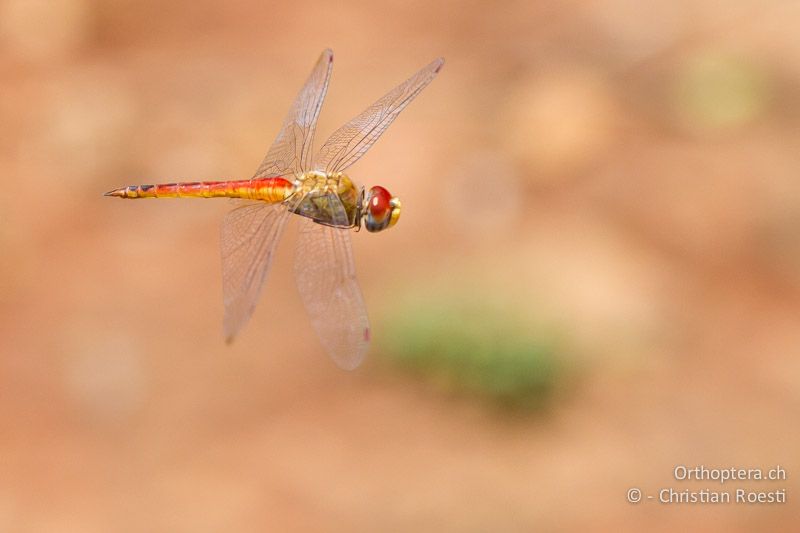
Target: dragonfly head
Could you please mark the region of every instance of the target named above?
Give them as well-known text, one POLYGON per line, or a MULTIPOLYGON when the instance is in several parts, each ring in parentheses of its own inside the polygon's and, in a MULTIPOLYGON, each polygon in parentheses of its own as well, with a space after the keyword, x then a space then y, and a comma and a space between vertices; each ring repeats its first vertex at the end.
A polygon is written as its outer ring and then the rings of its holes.
POLYGON ((401 207, 401 203, 398 198, 391 196, 387 189, 380 186, 374 186, 369 191, 366 198, 366 209, 364 210, 365 224, 367 230, 371 232, 378 232, 395 225, 400 216, 401 207))

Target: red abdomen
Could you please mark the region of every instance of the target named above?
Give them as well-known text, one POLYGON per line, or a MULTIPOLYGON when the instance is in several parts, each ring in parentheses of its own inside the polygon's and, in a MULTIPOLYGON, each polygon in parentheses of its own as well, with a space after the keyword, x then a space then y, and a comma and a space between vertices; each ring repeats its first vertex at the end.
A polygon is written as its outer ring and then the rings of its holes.
POLYGON ((148 185, 135 185, 124 187, 110 191, 106 195, 130 199, 143 198, 165 198, 188 197, 209 198, 222 197, 258 200, 274 203, 282 202, 294 192, 295 184, 284 178, 278 177, 245 180, 202 182, 189 182, 148 185))

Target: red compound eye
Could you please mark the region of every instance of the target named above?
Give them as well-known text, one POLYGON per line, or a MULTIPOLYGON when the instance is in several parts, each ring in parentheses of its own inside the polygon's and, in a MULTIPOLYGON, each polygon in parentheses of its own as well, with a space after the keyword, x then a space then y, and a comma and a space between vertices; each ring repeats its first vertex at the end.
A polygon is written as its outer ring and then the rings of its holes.
POLYGON ((375 221, 380 222, 384 220, 391 210, 391 194, 384 188, 380 186, 375 186, 370 189, 368 210, 370 214, 375 221))

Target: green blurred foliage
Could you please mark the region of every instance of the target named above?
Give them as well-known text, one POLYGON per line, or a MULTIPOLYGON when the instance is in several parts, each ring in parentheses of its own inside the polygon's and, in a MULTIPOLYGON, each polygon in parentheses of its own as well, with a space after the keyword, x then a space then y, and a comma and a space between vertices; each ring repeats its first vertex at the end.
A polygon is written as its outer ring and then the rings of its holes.
POLYGON ((759 67, 743 58, 734 55, 710 51, 705 51, 689 57, 681 67, 676 80, 675 95, 679 112, 690 128, 709 131, 733 128, 744 126, 759 118, 765 111, 769 98, 769 88, 768 77, 759 67))
POLYGON ((565 375, 564 344, 555 330, 534 323, 511 305, 497 301, 457 295, 426 294, 408 296, 385 316, 384 354, 394 363, 445 390, 476 396, 501 406, 516 409, 538 409, 547 406, 565 375))

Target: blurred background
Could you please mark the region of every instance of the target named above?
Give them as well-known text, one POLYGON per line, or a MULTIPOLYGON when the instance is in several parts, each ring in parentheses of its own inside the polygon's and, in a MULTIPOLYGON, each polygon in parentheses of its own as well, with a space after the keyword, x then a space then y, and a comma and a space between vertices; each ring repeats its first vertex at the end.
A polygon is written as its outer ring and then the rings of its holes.
POLYGON ((502 531, 618 529, 786 530, 797 523, 800 467, 800 179, 800 3, 787 1, 636 0, 476 2, 338 2, 0 0, 0 522, 0 531, 502 531), (251 177, 320 51, 330 45, 337 59, 316 142, 438 55, 448 60, 442 72, 349 174, 362 185, 382 184, 403 200, 404 218, 391 232, 353 235, 358 272, 373 324, 374 342, 366 364, 351 374, 335 367, 316 340, 292 282, 293 226, 283 240, 254 318, 233 346, 223 344, 218 229, 228 201, 124 202, 101 193, 127 184, 251 177), (656 495, 661 488, 788 490, 786 505, 631 505, 624 497, 631 486, 656 495), (672 468, 679 466, 786 468, 786 482, 696 483, 674 481, 672 468))

